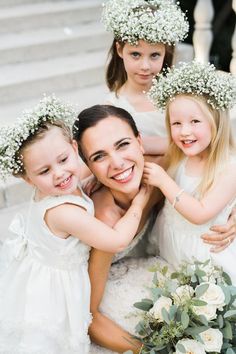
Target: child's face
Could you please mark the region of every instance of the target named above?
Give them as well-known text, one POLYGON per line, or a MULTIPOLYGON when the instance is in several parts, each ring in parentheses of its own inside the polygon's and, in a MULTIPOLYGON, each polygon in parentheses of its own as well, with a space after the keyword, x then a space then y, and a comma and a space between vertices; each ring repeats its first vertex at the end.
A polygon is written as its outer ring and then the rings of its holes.
POLYGON ((212 136, 210 123, 200 104, 196 101, 186 96, 177 96, 169 105, 169 111, 170 125, 171 135, 174 142, 183 152, 187 156, 196 156, 203 157, 207 156, 207 147, 210 145, 212 136))
POLYGON ((72 144, 68 142, 63 134, 61 129, 57 127, 53 127, 47 132, 43 138, 34 142, 33 144, 29 145, 23 153, 23 161, 26 173, 25 181, 33 185, 38 189, 40 197, 59 195, 71 194, 77 190, 79 179, 79 163, 76 143, 72 144))
POLYGON ((129 81, 135 85, 141 86, 145 89, 148 89, 151 85, 153 76, 160 72, 162 68, 165 55, 165 45, 161 43, 151 44, 145 41, 140 40, 137 46, 130 45, 129 43, 126 43, 123 48, 117 42, 117 51, 119 56, 123 59, 124 65, 127 75, 129 81))
POLYGON ((140 138, 135 136, 132 130, 128 124, 122 120, 113 116, 107 118, 100 121, 93 127, 88 128, 84 133, 82 139, 81 144, 88 166, 95 175, 99 181, 109 188, 117 193, 133 195, 131 193, 136 193, 141 181, 144 164, 143 151, 140 138))

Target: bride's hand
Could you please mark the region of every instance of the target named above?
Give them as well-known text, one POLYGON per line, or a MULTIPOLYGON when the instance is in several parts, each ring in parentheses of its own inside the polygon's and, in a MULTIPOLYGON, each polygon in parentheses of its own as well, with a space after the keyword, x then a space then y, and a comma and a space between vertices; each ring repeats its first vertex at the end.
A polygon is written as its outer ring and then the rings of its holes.
POLYGON ((223 251, 226 248, 233 242, 236 236, 236 209, 234 209, 231 214, 229 218, 227 223, 224 225, 215 225, 210 229, 212 232, 201 236, 204 242, 208 244, 212 245, 210 251, 216 253, 223 251))

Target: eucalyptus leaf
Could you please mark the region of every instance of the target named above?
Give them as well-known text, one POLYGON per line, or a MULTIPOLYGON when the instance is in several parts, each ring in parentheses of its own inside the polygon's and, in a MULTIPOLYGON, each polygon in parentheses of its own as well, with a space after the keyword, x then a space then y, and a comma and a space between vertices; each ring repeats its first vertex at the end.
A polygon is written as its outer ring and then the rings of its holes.
POLYGON ((184 329, 186 329, 188 327, 189 323, 189 317, 187 312, 185 311, 183 311, 181 315, 181 322, 184 329))
POLYGON ((192 300, 192 304, 195 306, 205 306, 207 303, 205 301, 194 298, 192 300))
POLYGON ((163 319, 167 324, 170 324, 170 321, 169 314, 165 308, 163 307, 161 311, 163 319))
POLYGON ((217 318, 217 321, 220 329, 223 328, 224 324, 224 320, 222 315, 220 313, 217 318))
POLYGON ((235 354, 235 352, 232 348, 228 348, 226 352, 226 354, 235 354))
POLYGON ((232 329, 231 325, 229 321, 225 321, 225 327, 221 330, 223 334, 223 337, 226 339, 230 339, 231 341, 232 337, 232 329))
POLYGON ((207 290, 209 288, 209 284, 202 284, 198 286, 195 292, 196 293, 196 297, 198 298, 202 296, 207 290))
POLYGON ((148 302, 142 301, 141 302, 137 302, 133 304, 133 306, 141 310, 146 312, 150 310, 153 306, 154 305, 148 302))
POLYGON ((178 350, 179 351, 182 353, 186 353, 186 349, 185 348, 181 343, 177 343, 176 347, 178 350))
POLYGON ((236 310, 231 310, 227 311, 224 315, 224 318, 232 317, 236 315, 236 310))

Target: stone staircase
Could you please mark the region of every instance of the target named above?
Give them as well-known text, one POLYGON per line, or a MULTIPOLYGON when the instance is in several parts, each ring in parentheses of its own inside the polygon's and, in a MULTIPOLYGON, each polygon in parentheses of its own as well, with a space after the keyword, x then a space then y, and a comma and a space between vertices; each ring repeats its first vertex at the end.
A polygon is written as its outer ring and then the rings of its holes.
POLYGON ((54 93, 66 99, 69 97, 81 107, 100 100, 104 92, 104 67, 107 51, 110 41, 110 37, 104 30, 99 20, 101 11, 101 0, 34 1, 24 0, 0 0, 0 114, 0 125, 13 120, 23 108, 29 107, 40 99, 43 93, 54 93), (93 90, 88 96, 86 88, 93 86, 93 90))
MULTIPOLYGON (((14 121, 23 109, 28 108, 37 103, 44 93, 48 94, 55 93, 58 97, 76 104, 79 110, 96 103, 101 103, 106 93, 106 88, 104 82, 104 69, 107 52, 111 42, 111 36, 105 32, 100 21, 100 17, 102 6, 102 0, 13 0, 0 0, 0 130, 2 125, 14 121)), ((4 237, 10 217, 16 211, 28 200, 32 190, 25 183, 13 178, 5 183, 0 183, 0 214, 1 234, 0 239, 4 237)))

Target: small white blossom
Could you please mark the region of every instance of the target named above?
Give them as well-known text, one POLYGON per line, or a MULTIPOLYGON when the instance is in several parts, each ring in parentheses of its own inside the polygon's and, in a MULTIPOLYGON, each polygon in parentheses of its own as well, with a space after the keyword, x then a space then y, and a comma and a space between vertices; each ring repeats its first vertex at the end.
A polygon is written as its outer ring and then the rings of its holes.
POLYGON ((149 314, 154 318, 158 320, 159 322, 163 322, 162 309, 165 308, 169 313, 169 310, 172 304, 172 300, 169 298, 164 296, 160 296, 157 301, 154 303, 153 307, 149 310, 149 314))
POLYGON ((176 95, 187 93, 195 95, 204 96, 208 96, 208 102, 214 109, 223 110, 232 108, 236 102, 236 78, 229 73, 223 73, 216 70, 213 64, 202 64, 195 60, 187 64, 183 62, 177 67, 168 68, 167 71, 160 74, 154 78, 152 86, 148 93, 148 95, 156 107, 160 109, 164 109, 168 101, 174 99, 176 95))
POLYGON ((183 13, 178 5, 172 0, 109 0, 103 4, 102 22, 103 22, 107 31, 113 32, 116 39, 123 41, 127 41, 132 45, 136 45, 140 39, 153 43, 162 43, 173 44, 185 38, 188 32, 189 26, 184 13, 183 13))
POLYGON ((205 331, 200 333, 200 336, 204 343, 204 348, 206 352, 215 352, 220 353, 221 351, 222 346, 223 342, 223 337, 222 332, 218 329, 209 328, 209 329, 205 331))
POLYGON ((178 305, 182 303, 184 303, 188 300, 192 298, 194 294, 194 290, 191 286, 187 285, 183 285, 183 286, 178 287, 172 295, 174 300, 174 303, 178 305))
MULTIPOLYGON (((205 352, 203 344, 195 340, 189 339, 181 339, 177 344, 177 345, 180 344, 185 347, 185 354, 204 354, 207 352, 205 352)), ((176 354, 183 354, 177 347, 176 352, 176 354)))

